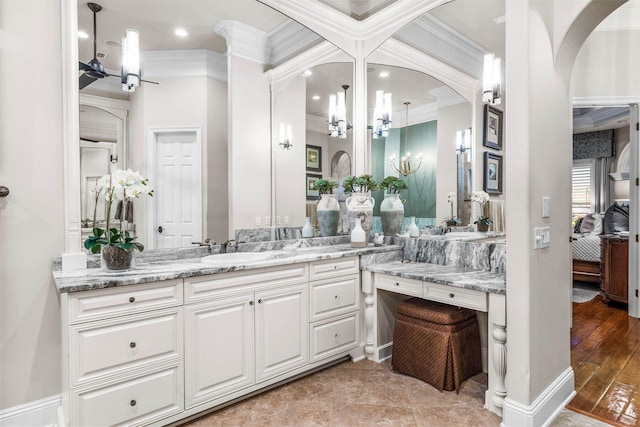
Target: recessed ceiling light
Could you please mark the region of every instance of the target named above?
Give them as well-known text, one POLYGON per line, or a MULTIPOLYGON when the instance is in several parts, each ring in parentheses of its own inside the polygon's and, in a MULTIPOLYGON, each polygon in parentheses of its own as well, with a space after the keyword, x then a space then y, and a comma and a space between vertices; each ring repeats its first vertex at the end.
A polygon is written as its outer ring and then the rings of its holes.
POLYGON ((319 101, 320 97, 319 95, 316 95, 312 96, 312 99, 317 101, 318 99, 319 101))
POLYGON ((114 47, 121 47, 122 45, 122 43, 117 41, 111 40, 106 40, 105 43, 106 45, 114 47))
POLYGON ((385 71, 383 71, 379 73, 379 76, 383 78, 385 78, 389 76, 389 72, 385 71))
POLYGON ((188 32, 185 29, 181 28, 176 28, 174 32, 175 34, 176 35, 180 37, 184 37, 188 36, 188 32))
POLYGON ((89 36, 85 31, 81 30, 79 30, 77 34, 79 39, 88 39, 89 37, 89 36))
POLYGON ((310 70, 306 70, 304 73, 305 76, 309 76, 313 74, 314 73, 310 70))

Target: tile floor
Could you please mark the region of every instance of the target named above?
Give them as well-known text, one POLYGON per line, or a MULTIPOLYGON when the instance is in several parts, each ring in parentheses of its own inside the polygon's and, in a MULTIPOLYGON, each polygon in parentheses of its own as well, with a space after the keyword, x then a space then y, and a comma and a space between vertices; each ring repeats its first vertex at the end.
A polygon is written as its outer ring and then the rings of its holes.
MULTIPOLYGON (((274 426, 281 427, 332 426, 435 426, 439 427, 458 426, 500 426, 500 418, 483 408, 484 395, 487 385, 487 374, 480 374, 463 383, 460 393, 439 391, 422 381, 393 372, 389 363, 379 364, 365 360, 355 363, 345 362, 267 392, 186 424, 190 427, 274 426)), ((570 411, 564 410, 552 426, 605 426, 607 425, 570 411)))

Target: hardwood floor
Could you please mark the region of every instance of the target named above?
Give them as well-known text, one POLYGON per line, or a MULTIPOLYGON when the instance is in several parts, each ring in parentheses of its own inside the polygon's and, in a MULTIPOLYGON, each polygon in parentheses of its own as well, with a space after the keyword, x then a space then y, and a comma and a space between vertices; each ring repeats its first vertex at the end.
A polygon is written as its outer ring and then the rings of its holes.
POLYGON ((640 320, 628 316, 626 306, 613 303, 609 306, 603 304, 601 295, 588 302, 573 305, 573 327, 571 333, 571 363, 575 373, 575 386, 577 395, 567 407, 572 410, 584 413, 614 425, 627 426, 640 426, 640 320))

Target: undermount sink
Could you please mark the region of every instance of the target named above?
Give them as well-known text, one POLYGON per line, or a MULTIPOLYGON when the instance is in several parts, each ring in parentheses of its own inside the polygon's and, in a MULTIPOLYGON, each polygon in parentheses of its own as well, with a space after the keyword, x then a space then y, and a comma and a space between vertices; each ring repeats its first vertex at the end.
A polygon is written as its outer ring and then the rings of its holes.
POLYGON ((249 263, 262 261, 274 257, 274 251, 266 251, 264 252, 241 252, 218 254, 206 256, 200 261, 203 263, 218 266, 226 266, 243 265, 249 263))

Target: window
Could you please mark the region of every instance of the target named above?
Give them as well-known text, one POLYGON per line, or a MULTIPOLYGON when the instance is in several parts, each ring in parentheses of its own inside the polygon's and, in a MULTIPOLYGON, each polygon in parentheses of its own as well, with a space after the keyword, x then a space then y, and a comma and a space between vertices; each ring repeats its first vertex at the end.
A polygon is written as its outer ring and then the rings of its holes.
POLYGON ((593 211, 591 197, 591 191, 593 179, 593 164, 591 160, 586 161, 576 161, 573 163, 572 174, 572 214, 574 217, 587 215, 593 211))

